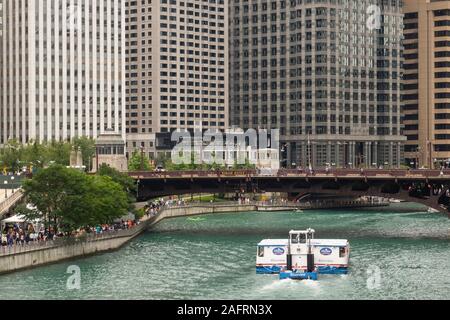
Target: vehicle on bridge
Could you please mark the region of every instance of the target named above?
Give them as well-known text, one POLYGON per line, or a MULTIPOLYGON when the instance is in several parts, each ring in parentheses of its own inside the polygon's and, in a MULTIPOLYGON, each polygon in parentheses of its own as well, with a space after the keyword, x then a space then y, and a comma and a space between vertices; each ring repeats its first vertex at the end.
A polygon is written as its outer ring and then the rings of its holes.
POLYGON ((300 231, 289 231, 289 239, 267 239, 263 240, 258 244, 256 262, 256 272, 259 274, 275 274, 280 273, 282 278, 296 278, 296 275, 302 274, 315 280, 311 272, 317 272, 320 274, 347 274, 348 272, 350 253, 350 246, 348 240, 344 239, 314 239, 315 230, 311 229, 300 231))

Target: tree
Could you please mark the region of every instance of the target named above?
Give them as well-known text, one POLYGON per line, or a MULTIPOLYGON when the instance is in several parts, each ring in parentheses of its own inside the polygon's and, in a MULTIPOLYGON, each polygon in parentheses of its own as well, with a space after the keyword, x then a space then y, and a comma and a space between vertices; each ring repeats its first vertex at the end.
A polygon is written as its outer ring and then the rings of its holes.
POLYGON ((136 184, 133 178, 103 163, 99 168, 97 175, 110 177, 113 181, 121 186, 123 191, 127 193, 128 199, 128 207, 129 211, 134 211, 134 203, 136 200, 136 190, 137 192, 136 184))
POLYGON ((149 160, 145 155, 138 151, 134 151, 131 156, 129 160, 128 169, 131 171, 148 171, 152 170, 149 160))
POLYGON ((80 148, 82 155, 83 161, 83 165, 87 167, 87 171, 90 171, 92 164, 92 160, 95 154, 95 142, 93 139, 85 137, 74 138, 72 145, 76 148, 80 148))
POLYGON ((22 154, 23 150, 21 145, 18 141, 14 140, 10 140, 2 150, 0 157, 0 162, 3 168, 2 169, 10 170, 11 172, 15 172, 21 169, 21 162, 22 154))
POLYGON ((129 207, 127 195, 120 184, 113 181, 110 177, 102 176, 89 176, 77 170, 58 165, 53 165, 48 168, 40 170, 31 180, 24 181, 23 188, 27 202, 35 208, 30 211, 22 207, 18 210, 30 221, 40 219, 47 227, 51 227, 56 231, 61 230, 68 232, 81 228, 110 222, 125 215, 129 207))
POLYGON ((48 157, 49 161, 53 161, 56 164, 67 166, 70 164, 70 154, 72 147, 72 146, 69 142, 65 142, 53 141, 47 146, 48 150, 48 157))
POLYGON ((47 145, 39 144, 36 140, 33 144, 33 142, 26 146, 23 146, 23 160, 27 163, 25 164, 30 165, 36 168, 43 168, 47 163, 49 158, 49 154, 47 145))

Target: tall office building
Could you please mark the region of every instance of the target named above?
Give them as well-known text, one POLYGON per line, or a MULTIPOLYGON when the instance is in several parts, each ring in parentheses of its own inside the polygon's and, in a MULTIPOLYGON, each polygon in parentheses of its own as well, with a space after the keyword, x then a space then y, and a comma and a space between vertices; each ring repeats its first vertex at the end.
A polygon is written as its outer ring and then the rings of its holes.
POLYGON ((404 87, 403 102, 405 130, 408 140, 405 146, 405 160, 413 166, 433 168, 434 167, 447 166, 450 159, 450 27, 450 0, 439 0, 406 0, 404 10, 404 47, 405 51, 404 58, 404 87))
POLYGON ((245 128, 279 128, 281 141, 284 146, 283 166, 323 166, 327 164, 339 167, 350 166, 398 166, 402 163, 404 137, 402 136, 400 98, 402 50, 402 1, 356 0, 230 0, 230 60, 231 124, 245 128), (377 8, 381 14, 377 15, 377 8))
POLYGON ((124 38, 125 0, 0 0, 1 23, 0 40, 0 145, 14 138, 24 143, 30 141, 66 140, 78 136, 87 136, 95 138, 105 131, 118 133, 125 138, 125 94, 124 79, 125 71, 124 38))
POLYGON ((126 9, 127 21, 126 44, 127 42, 126 90, 127 140, 129 153, 144 147, 143 151, 149 156, 154 156, 155 150, 170 148, 170 133, 177 129, 224 129, 228 127, 228 31, 227 26, 228 8, 224 0, 152 0, 134 1, 128 0, 126 9))

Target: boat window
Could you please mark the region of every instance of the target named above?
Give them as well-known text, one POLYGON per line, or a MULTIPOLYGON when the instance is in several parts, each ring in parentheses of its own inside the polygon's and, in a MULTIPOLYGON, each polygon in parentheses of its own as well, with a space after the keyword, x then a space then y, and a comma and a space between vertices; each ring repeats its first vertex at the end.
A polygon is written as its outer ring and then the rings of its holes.
POLYGON ((291 243, 293 244, 297 244, 298 242, 298 238, 297 236, 299 235, 295 234, 292 234, 291 237, 291 243))
POLYGON ((339 254, 339 256, 340 258, 345 257, 346 253, 346 248, 344 247, 340 247, 339 254))
POLYGON ((259 246, 258 249, 258 257, 264 257, 264 248, 263 246, 259 246))
POLYGON ((299 237, 300 238, 299 243, 306 243, 306 234, 300 234, 299 237))

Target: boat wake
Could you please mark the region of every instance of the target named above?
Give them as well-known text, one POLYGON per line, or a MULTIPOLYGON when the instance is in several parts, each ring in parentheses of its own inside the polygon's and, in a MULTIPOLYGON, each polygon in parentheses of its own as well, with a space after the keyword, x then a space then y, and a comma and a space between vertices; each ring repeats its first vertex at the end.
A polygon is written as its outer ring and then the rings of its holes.
POLYGON ((320 281, 310 280, 305 280, 299 281, 291 279, 286 279, 281 281, 277 279, 271 283, 266 285, 261 288, 262 291, 270 291, 283 289, 292 288, 298 288, 301 286, 305 286, 309 288, 315 288, 319 289, 320 285, 320 281))

